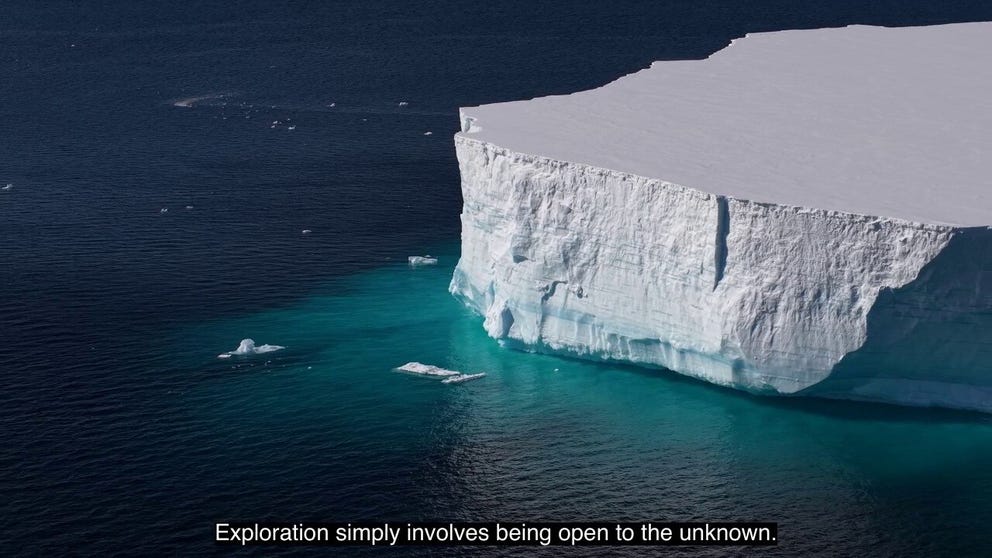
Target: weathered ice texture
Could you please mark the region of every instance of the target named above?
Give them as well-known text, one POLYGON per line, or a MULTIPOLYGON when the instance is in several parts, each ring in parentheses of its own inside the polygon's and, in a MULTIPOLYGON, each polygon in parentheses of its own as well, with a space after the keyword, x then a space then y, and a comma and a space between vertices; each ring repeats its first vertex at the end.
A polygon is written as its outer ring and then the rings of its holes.
MULTIPOLYGON (((461 257, 450 291, 484 316, 487 334, 517 348, 664 367, 718 384, 764 393, 807 394, 992 411, 992 229, 974 225, 992 213, 984 204, 992 184, 988 177, 957 174, 954 187, 906 182, 902 195, 924 194, 938 201, 928 204, 893 201, 891 215, 869 177, 859 173, 858 146, 837 145, 829 136, 790 141, 842 157, 821 179, 797 171, 804 181, 788 192, 787 203, 773 199, 791 181, 790 170, 819 157, 781 160, 769 176, 767 192, 758 184, 736 187, 736 178, 720 173, 746 164, 753 143, 710 158, 711 142, 690 128, 666 128, 650 108, 667 100, 692 121, 692 93, 644 78, 644 89, 620 88, 620 101, 610 90, 634 75, 597 90, 570 96, 462 110, 463 131, 455 137, 464 201, 461 257), (604 98, 641 114, 638 140, 655 140, 658 156, 640 159, 644 145, 628 151, 624 133, 611 132, 611 117, 582 112, 604 98), (527 103, 539 103, 553 121, 570 113, 584 123, 564 132, 559 145, 527 103), (692 178, 690 186, 630 173, 627 167, 692 178), (594 134, 597 128, 614 141, 593 140, 599 150, 584 151, 579 133, 594 134), (711 161, 712 188, 698 171, 711 161), (672 141, 680 143, 677 159, 665 159, 672 141), (954 207, 976 204, 958 221, 954 207), (534 141, 533 131, 550 143, 546 151, 534 141), (803 206, 806 198, 830 207, 803 206), (829 197, 840 188, 845 196, 829 197)), ((864 48, 870 28, 787 33, 794 44, 785 59, 803 48, 802 33, 814 34, 812 59, 822 47, 844 52, 848 33, 864 48), (833 33, 841 47, 820 39, 833 33)), ((715 103, 707 80, 730 80, 749 61, 746 50, 725 67, 698 60, 710 106, 715 103)), ((763 87, 784 74, 766 49, 754 47, 763 87)), ((762 100, 755 96, 752 107, 738 92, 727 103, 760 122, 762 100)), ((806 99, 810 110, 793 115, 816 129, 816 99, 806 99)), ((811 88, 828 97, 852 84, 838 83, 832 89, 817 81, 811 88)), ((900 194, 898 182, 884 181, 885 196, 900 194)), ((877 30, 882 39, 917 30, 877 30)), ((964 134, 977 134, 992 145, 992 133, 969 128, 964 134)), ((974 152, 961 154, 962 165, 976 165, 974 152)), ((933 159, 953 164, 954 153, 939 153, 933 159)), ((736 48, 771 34, 748 37, 728 49, 736 48)), ((986 103, 975 118, 980 121, 992 114, 986 103)), ((768 149, 781 149, 775 138, 763 142, 768 149)), ((852 65, 850 72, 864 82, 864 73, 852 65)), ((992 25, 983 28, 992 50, 992 25)), ((766 170, 750 169, 753 181, 766 170)), ((747 128, 745 117, 731 134, 747 128)), ((871 91, 888 90, 876 83, 871 91)))

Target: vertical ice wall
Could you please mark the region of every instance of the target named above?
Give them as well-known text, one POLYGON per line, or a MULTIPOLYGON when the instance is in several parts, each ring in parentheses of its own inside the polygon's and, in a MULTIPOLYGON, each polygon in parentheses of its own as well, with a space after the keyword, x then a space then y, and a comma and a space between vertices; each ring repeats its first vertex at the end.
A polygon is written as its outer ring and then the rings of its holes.
POLYGON ((740 200, 616 171, 513 152, 462 133, 455 140, 462 179, 462 255, 451 284, 451 292, 485 317, 484 326, 489 335, 516 347, 593 358, 660 366, 711 382, 757 392, 791 394, 814 388, 837 371, 838 380, 819 393, 924 405, 935 404, 992 410, 986 374, 992 358, 992 343, 973 347, 958 359, 939 349, 974 327, 992 326, 989 235, 985 231, 740 200), (897 357, 878 355, 911 343, 929 343, 945 361, 936 367, 924 361, 928 350, 916 346, 911 368, 897 357), (949 265, 969 265, 971 287, 950 284, 957 272, 927 267, 941 264, 943 254, 949 265), (944 370, 956 366, 957 376, 928 376, 927 370, 944 370), (944 290, 955 302, 933 294, 944 290), (940 324, 957 319, 955 328, 940 324), (900 331, 886 331, 896 323, 900 331))

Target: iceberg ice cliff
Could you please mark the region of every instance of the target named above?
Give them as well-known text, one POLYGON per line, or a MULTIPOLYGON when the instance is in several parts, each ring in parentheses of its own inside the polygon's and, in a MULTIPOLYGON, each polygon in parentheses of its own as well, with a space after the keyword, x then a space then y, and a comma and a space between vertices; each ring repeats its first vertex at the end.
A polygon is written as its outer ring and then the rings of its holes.
POLYGON ((462 130, 455 138, 463 189, 462 254, 450 286, 452 293, 483 315, 486 333, 516 348, 663 367, 714 383, 760 393, 802 394, 992 411, 992 137, 992 105, 987 94, 992 83, 992 23, 894 29, 863 27, 750 35, 703 61, 662 62, 593 91, 462 109, 462 130))

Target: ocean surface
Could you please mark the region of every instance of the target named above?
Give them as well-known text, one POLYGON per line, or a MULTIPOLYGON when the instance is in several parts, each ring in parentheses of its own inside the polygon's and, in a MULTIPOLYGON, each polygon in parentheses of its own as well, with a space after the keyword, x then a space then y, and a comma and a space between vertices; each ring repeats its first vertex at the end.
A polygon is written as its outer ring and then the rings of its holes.
MULTIPOLYGON (((7 0, 0 12, 0 187, 0 247, 0 553, 6 556, 230 554, 212 543, 215 520, 374 521, 764 520, 781 523, 777 549, 672 549, 666 556, 989 556, 988 525, 992 524, 992 416, 807 399, 770 399, 717 388, 663 371, 585 362, 509 351, 485 336, 480 320, 446 294, 458 253, 460 193, 452 142, 458 107, 594 88, 659 59, 702 58, 747 32, 865 23, 899 25, 992 20, 992 5, 985 1, 795 1, 521 2, 43 2, 7 0), (399 373, 392 369, 411 360, 489 376, 459 386, 399 373), (217 359, 247 337, 287 348, 263 355, 217 359), (406 256, 438 255, 439 266, 410 269, 406 256)), ((241 554, 654 556, 651 549, 445 549, 246 549, 241 554)))

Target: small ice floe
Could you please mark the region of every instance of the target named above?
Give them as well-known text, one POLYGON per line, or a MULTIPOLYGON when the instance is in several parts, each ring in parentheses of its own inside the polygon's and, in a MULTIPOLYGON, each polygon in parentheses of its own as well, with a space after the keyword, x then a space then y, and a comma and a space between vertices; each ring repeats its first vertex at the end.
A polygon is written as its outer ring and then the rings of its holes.
POLYGON ((168 208, 161 208, 160 210, 160 214, 163 214, 168 212, 169 211, 168 208))
POLYGON ((0 186, 0 190, 8 191, 9 190, 13 189, 14 185, 11 183, 7 183, 5 186, 1 187, 0 186))
POLYGON ((192 205, 189 205, 185 206, 186 211, 187 210, 191 210, 194 209, 194 206, 192 205))
POLYGON ((296 129, 296 125, 292 125, 288 127, 289 132, 290 131, 292 131, 296 129))
POLYGON ((395 369, 399 371, 429 376, 451 377, 464 375, 459 372, 445 369, 436 366, 423 364, 418 362, 409 362, 395 369))
POLYGON ((327 105, 325 105, 329 108, 333 108, 337 105, 336 104, 335 102, 332 102, 327 105))
POLYGON ((303 229, 301 232, 301 234, 306 235, 311 234, 313 230, 309 229, 303 229))
POLYGON ((477 374, 459 374, 455 376, 451 376, 446 378, 442 380, 442 383, 447 384, 452 384, 461 383, 481 378, 487 375, 484 373, 479 373, 477 374))
POLYGON ((260 354, 277 351, 286 348, 283 346, 266 344, 260 345, 256 345, 254 339, 246 338, 241 341, 237 349, 224 353, 218 355, 218 358, 229 358, 233 356, 246 356, 256 354, 260 354))
POLYGON ((431 131, 424 132, 423 136, 430 136, 432 135, 432 131, 431 131))
POLYGON ((408 106, 409 103, 405 101, 400 101, 398 104, 399 107, 403 107, 408 106))
POLYGON ((438 377, 443 378, 442 383, 448 384, 461 383, 481 378, 487 375, 485 373, 471 374, 466 374, 459 372, 417 362, 410 362, 396 368, 397 371, 406 372, 420 375, 438 377))
POLYGON ((437 258, 427 255, 425 256, 409 256, 408 261, 410 266, 436 265, 438 262, 437 258))

